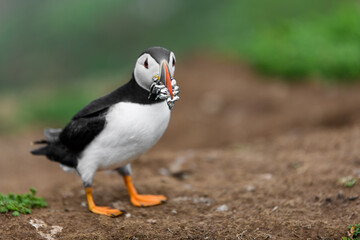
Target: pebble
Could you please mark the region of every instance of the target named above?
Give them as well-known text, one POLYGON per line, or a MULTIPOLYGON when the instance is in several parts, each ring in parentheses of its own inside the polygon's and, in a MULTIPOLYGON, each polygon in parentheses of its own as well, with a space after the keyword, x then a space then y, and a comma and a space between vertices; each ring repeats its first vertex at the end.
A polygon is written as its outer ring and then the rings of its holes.
POLYGON ((63 230, 63 227, 54 225, 52 226, 47 225, 43 220, 35 219, 30 219, 29 224, 33 226, 36 230, 39 235, 47 240, 55 240, 54 235, 55 235, 63 230), (49 232, 50 229, 50 233, 46 233, 43 232, 39 230, 41 227, 41 230, 45 229, 48 232, 49 232))
POLYGON ((189 197, 178 197, 171 200, 175 202, 186 201, 191 200, 191 198, 189 197))
POLYGON ((157 221, 154 219, 150 219, 146 220, 147 223, 156 224, 157 221))
POLYGON ((246 186, 245 190, 246 188, 246 191, 251 192, 255 191, 255 187, 253 185, 250 185, 246 186))
POLYGON ((211 205, 212 201, 212 199, 204 197, 199 197, 201 198, 195 198, 193 199, 193 203, 202 203, 207 205, 211 205))
POLYGON ((266 174, 261 174, 259 177, 263 180, 271 180, 273 177, 274 176, 270 173, 264 173, 266 174))
POLYGON ((176 215, 178 212, 176 210, 172 210, 171 214, 172 213, 174 215, 176 215))
POLYGON ((224 205, 219 206, 216 210, 217 211, 221 212, 228 211, 228 206, 224 204, 224 205))
POLYGON ((193 171, 195 167, 192 161, 188 161, 191 160, 193 157, 193 153, 191 152, 187 152, 187 153, 177 156, 175 160, 171 163, 168 169, 170 175, 178 179, 183 180, 189 177, 190 175, 193 171))
POLYGON ((118 209, 125 209, 125 208, 122 202, 121 201, 117 201, 112 203, 113 208, 118 209))
POLYGON ((202 203, 207 205, 211 205, 212 203, 212 199, 204 197, 197 198, 185 197, 178 197, 171 200, 175 202, 187 201, 191 201, 196 204, 197 203, 202 203))
POLYGON ((163 176, 169 176, 170 175, 170 171, 168 169, 164 168, 160 168, 159 170, 159 174, 163 176))
POLYGON ((343 199, 344 196, 342 191, 338 192, 338 199, 343 199))

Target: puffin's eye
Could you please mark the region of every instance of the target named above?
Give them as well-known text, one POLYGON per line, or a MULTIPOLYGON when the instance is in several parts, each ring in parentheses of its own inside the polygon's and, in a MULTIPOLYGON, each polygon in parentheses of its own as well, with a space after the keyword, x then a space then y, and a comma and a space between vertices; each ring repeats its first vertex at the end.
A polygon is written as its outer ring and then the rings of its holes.
POLYGON ((174 58, 173 57, 172 65, 175 66, 176 62, 174 58))
POLYGON ((148 69, 148 60, 147 58, 144 62, 144 67, 148 69))

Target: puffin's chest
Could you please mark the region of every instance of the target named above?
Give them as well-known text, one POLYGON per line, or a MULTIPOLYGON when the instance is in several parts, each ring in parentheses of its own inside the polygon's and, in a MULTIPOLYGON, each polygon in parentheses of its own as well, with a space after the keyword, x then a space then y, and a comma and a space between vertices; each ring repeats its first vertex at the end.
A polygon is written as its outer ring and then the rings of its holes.
POLYGON ((167 127, 170 119, 170 111, 165 101, 154 104, 149 104, 119 103, 113 106, 107 114, 105 131, 107 141, 106 145, 121 147, 137 147, 141 152, 142 148, 145 151, 157 142, 163 134, 167 127))
POLYGON ((135 158, 142 154, 152 147, 160 138, 163 134, 167 127, 170 119, 170 111, 165 101, 160 103, 144 105, 131 103, 118 103, 111 108, 106 116, 106 123, 103 130, 91 143, 84 151, 79 160, 78 168, 80 169, 95 166, 99 169, 114 169, 135 158))

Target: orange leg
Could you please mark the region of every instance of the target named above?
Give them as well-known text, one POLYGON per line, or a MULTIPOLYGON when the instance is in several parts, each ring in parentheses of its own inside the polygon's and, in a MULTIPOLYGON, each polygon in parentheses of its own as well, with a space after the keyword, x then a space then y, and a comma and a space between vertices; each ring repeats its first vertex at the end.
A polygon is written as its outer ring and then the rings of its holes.
POLYGON ((124 179, 128 192, 130 196, 130 200, 133 205, 139 207, 144 207, 158 205, 164 203, 167 199, 165 196, 161 195, 142 195, 138 194, 135 188, 132 183, 131 178, 131 176, 125 174, 124 179))
POLYGON ((108 207, 104 207, 96 206, 93 200, 92 193, 92 187, 87 187, 86 189, 85 187, 86 196, 89 210, 94 213, 108 216, 112 217, 116 217, 124 213, 124 212, 121 211, 116 209, 111 209, 108 207))

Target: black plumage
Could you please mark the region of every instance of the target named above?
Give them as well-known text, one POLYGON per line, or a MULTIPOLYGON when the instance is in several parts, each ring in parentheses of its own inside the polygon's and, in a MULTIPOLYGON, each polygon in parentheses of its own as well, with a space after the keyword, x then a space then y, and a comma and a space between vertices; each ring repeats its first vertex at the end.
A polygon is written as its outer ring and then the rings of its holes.
POLYGON ((133 75, 129 82, 108 94, 91 102, 78 112, 65 127, 63 130, 58 132, 57 136, 53 136, 49 139, 38 141, 33 143, 48 144, 45 146, 31 151, 32 154, 37 155, 46 155, 50 160, 55 161, 70 167, 76 167, 78 156, 95 137, 104 129, 106 122, 106 115, 110 107, 119 102, 129 102, 143 104, 151 104, 165 100, 156 99, 152 94, 149 98, 149 92, 138 85, 133 75))
POLYGON ((167 60, 165 61, 170 62, 169 60, 170 55, 170 51, 169 50, 162 47, 151 47, 144 51, 140 56, 146 53, 150 54, 155 60, 156 62, 160 64, 162 60, 167 60))

